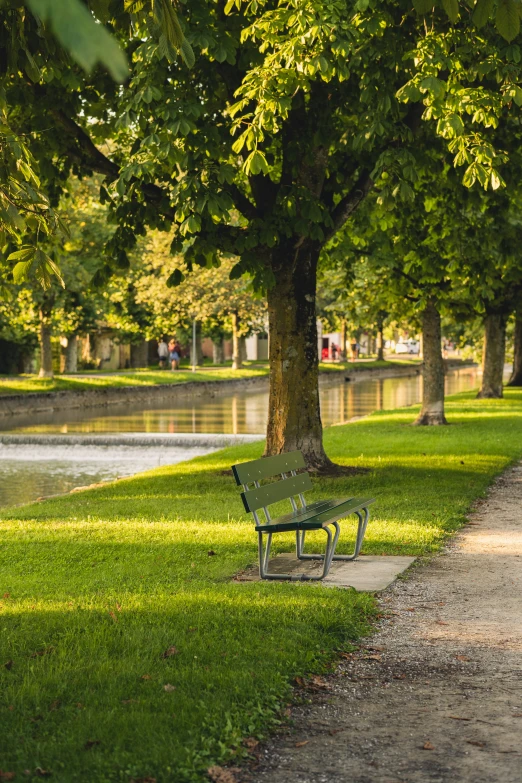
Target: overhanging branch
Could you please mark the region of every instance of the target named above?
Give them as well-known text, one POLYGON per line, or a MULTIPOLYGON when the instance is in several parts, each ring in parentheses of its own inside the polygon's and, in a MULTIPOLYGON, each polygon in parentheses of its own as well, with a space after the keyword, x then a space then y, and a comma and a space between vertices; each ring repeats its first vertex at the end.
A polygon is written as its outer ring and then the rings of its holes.
POLYGON ((331 214, 333 225, 326 234, 325 242, 332 238, 340 229, 358 207, 373 187, 374 183, 368 170, 363 171, 349 193, 345 195, 333 210, 331 214))

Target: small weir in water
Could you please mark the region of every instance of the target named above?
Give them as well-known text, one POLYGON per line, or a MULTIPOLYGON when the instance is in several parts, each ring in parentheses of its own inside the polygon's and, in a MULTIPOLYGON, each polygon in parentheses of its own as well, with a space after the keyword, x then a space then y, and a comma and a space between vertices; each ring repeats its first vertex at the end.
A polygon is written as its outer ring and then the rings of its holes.
MULTIPOLYGON (((3 432, 20 435, 92 435, 100 438, 100 445, 76 443, 68 444, 45 443, 45 437, 38 437, 38 443, 0 444, 0 506, 30 502, 40 497, 67 492, 74 488, 113 479, 163 465, 172 464, 212 451, 224 445, 210 438, 201 444, 201 433, 263 436, 266 426, 268 403, 268 390, 227 393, 225 389, 211 397, 183 398, 89 409, 79 409, 10 417, 0 422, 3 432), (184 445, 124 445, 103 445, 103 435, 131 434, 179 436, 184 445)), ((346 382, 344 373, 338 380, 321 387, 321 405, 322 419, 325 426, 341 423, 376 410, 412 405, 420 401, 423 380, 417 375, 346 382)), ((446 379, 446 393, 470 390, 477 386, 477 369, 472 366, 449 372, 446 379)))

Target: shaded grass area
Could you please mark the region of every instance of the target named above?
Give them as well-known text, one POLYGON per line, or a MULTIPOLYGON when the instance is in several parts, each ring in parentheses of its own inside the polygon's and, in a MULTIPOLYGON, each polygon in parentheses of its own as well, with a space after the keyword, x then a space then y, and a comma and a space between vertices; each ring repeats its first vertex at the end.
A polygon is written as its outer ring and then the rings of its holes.
MULTIPOLYGON (((142 370, 116 372, 112 373, 99 371, 88 374, 81 373, 78 377, 57 375, 52 379, 39 377, 35 375, 0 376, 0 395, 29 393, 34 392, 76 391, 102 389, 110 387, 139 386, 147 386, 193 382, 206 382, 254 378, 268 376, 268 364, 259 362, 246 362, 242 370, 232 370, 231 366, 215 367, 202 367, 193 372, 183 365, 179 371, 157 370, 151 368, 142 370)), ((350 363, 319 363, 320 372, 338 372, 393 368, 419 364, 419 360, 405 359, 390 361, 370 361, 350 363)))
MULTIPOLYGON (((221 473, 234 462, 260 457, 263 445, 258 443, 221 451, 183 464, 162 468, 94 490, 2 512, 0 526, 0 768, 22 775, 24 769, 47 768, 55 781, 122 781, 153 776, 159 782, 201 780, 206 767, 241 754, 242 738, 263 735, 280 719, 280 711, 290 697, 290 680, 296 676, 327 669, 335 650, 346 649, 367 631, 376 607, 371 596, 314 585, 231 583, 230 576, 257 559, 252 521, 243 512, 233 479, 221 473)), ((347 479, 315 479, 311 497, 366 494, 377 497, 363 551, 374 554, 420 554, 433 551, 462 523, 472 502, 483 494, 494 476, 522 454, 522 392, 508 389, 504 400, 474 400, 471 394, 456 395, 447 402, 449 428, 411 428, 416 408, 378 413, 362 421, 326 431, 327 453, 338 463, 369 468, 369 472, 347 479)), ((274 551, 289 551, 290 535, 274 540, 274 551)), ((342 551, 347 551, 353 527, 344 523, 342 551)))

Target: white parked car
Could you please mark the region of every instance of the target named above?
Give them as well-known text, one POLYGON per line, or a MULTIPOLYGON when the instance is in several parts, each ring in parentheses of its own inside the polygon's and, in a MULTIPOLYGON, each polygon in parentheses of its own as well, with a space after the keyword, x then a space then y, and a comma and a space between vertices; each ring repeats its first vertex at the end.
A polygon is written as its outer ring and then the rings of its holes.
POLYGON ((395 347, 395 354, 418 354, 420 351, 420 342, 411 338, 406 340, 398 342, 395 347))

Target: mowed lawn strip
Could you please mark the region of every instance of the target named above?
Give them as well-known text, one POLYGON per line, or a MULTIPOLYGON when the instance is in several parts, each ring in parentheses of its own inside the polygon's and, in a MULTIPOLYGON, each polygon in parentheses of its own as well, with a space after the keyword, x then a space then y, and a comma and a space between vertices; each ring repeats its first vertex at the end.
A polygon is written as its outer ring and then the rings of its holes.
MULTIPOLYGON (((134 386, 138 387, 193 382, 209 382, 248 379, 268 376, 268 363, 246 362, 242 370, 232 370, 231 366, 215 367, 200 367, 194 373, 185 364, 179 371, 145 369, 132 372, 95 372, 91 375, 85 374, 62 376, 58 375, 53 378, 40 378, 36 375, 8 376, 0 376, 0 395, 55 392, 60 391, 77 391, 134 386)), ((320 372, 358 372, 364 370, 389 369, 396 367, 416 366, 419 362, 413 359, 369 361, 350 363, 320 363, 320 372)))
MULTIPOLYGON (((292 678, 328 669, 336 650, 346 649, 368 630, 376 606, 369 595, 305 584, 237 583, 230 576, 256 560, 256 541, 252 522, 243 511, 237 488, 227 471, 232 463, 260 457, 263 445, 258 443, 224 451, 77 494, 5 511, 0 516, 0 768, 23 778, 23 770, 48 769, 54 781, 128 781, 155 777, 158 783, 203 780, 205 768, 242 754, 242 739, 267 734, 289 699, 292 678)), ((316 480, 311 498, 362 495, 377 497, 363 550, 373 554, 421 554, 436 550, 447 535, 461 525, 470 506, 505 467, 522 455, 522 391, 508 389, 504 401, 474 400, 471 394, 455 395, 447 404, 451 427, 412 428, 416 408, 377 413, 355 424, 331 428, 324 434, 328 453, 336 462, 368 468, 369 472, 350 478, 316 480)), ((291 535, 274 539, 274 551, 291 551, 291 535)), ((344 524, 341 551, 348 551, 351 527, 344 524)))

